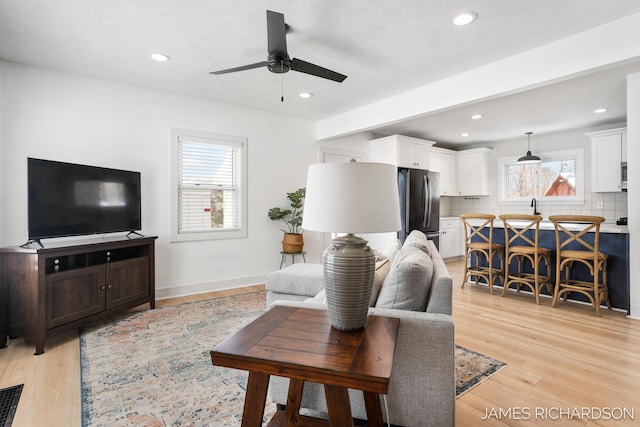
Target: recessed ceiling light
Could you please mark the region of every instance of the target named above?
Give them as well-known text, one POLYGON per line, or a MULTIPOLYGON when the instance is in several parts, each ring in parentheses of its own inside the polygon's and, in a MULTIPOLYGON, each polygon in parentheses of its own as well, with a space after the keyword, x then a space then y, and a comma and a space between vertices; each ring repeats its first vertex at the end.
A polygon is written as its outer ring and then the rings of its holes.
POLYGON ((151 58, 159 62, 166 62, 170 61, 170 57, 164 54, 160 53, 153 53, 155 54, 151 54, 151 58))
POLYGON ((475 114, 471 116, 472 119, 477 120, 481 119, 483 116, 480 114, 475 114))
POLYGON ((468 137, 470 134, 466 132, 462 133, 459 135, 463 137, 468 137))
POLYGON ((453 24, 457 26, 462 26, 467 25, 477 20, 478 16, 477 13, 473 12, 469 11, 471 12, 467 12, 460 14, 453 19, 453 24))
POLYGON ((314 95, 313 94, 308 92, 303 92, 299 94, 300 97, 305 99, 310 98, 314 95))
POLYGON ((599 108, 594 110, 594 113, 599 114, 609 111, 608 110, 607 108, 599 108))

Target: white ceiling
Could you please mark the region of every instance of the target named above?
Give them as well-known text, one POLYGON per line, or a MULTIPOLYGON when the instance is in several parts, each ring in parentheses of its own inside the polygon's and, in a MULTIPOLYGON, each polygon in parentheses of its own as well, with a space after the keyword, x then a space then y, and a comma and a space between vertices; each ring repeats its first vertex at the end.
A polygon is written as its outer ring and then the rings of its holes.
MULTIPOLYGON (((313 120, 324 119, 548 43, 639 12, 640 1, 634 0, 386 0, 305 0, 188 0, 0 0, 0 59, 255 108, 313 120), (291 30, 287 37, 289 55, 349 75, 342 84, 291 71, 281 76, 263 68, 214 77, 208 72, 266 60, 266 8, 283 13, 291 30), (455 27, 450 22, 458 12, 474 10, 480 18, 468 27, 455 27), (159 51, 173 58, 169 63, 157 63, 148 56, 159 51), (315 95, 306 101, 296 95, 305 90, 315 95), (283 86, 285 100, 279 102, 283 86)), ((373 130, 381 134, 398 133, 432 139, 446 144, 467 143, 515 138, 530 130, 539 133, 626 121, 625 74, 640 70, 640 63, 632 63, 556 84, 373 130), (471 123, 467 117, 480 110, 485 118, 471 123), (592 110, 605 105, 610 111, 597 117, 592 110), (470 132, 470 137, 460 137, 460 132, 470 132)))

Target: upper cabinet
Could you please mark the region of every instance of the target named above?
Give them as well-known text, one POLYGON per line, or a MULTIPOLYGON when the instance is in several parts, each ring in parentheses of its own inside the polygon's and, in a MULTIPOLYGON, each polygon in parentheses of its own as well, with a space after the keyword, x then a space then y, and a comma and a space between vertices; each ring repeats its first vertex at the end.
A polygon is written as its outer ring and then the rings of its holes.
POLYGON ((617 192, 622 191, 621 181, 621 162, 626 161, 626 144, 627 132, 626 128, 618 128, 603 131, 591 132, 585 134, 591 139, 591 192, 617 192))
POLYGON ((491 148, 478 148, 476 149, 465 150, 456 152, 456 184, 457 190, 455 195, 460 196, 476 196, 489 195, 489 165, 491 148))
POLYGON ((440 172, 440 196, 455 196, 457 192, 456 189, 456 151, 435 147, 431 147, 431 152, 430 171, 440 172))
POLYGON ((370 147, 370 161, 393 164, 400 167, 429 170, 440 173, 440 196, 476 196, 489 195, 489 170, 490 148, 481 148, 458 151, 434 147, 435 142, 421 139, 398 135, 394 135, 369 141, 370 147))
POLYGON ((399 135, 395 135, 370 141, 370 161, 393 164, 399 167, 403 167, 428 170, 430 166, 431 147, 435 142, 399 135))

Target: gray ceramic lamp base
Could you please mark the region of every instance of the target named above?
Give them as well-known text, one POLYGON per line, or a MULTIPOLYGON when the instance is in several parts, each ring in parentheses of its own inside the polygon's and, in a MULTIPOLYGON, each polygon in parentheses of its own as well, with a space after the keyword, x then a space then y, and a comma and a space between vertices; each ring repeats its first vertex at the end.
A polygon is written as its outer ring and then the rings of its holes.
POLYGON ((367 245, 368 241, 350 234, 332 240, 331 245, 324 251, 324 279, 328 311, 332 327, 341 330, 356 330, 364 327, 368 313, 369 304, 375 272, 375 261, 374 254, 367 245))

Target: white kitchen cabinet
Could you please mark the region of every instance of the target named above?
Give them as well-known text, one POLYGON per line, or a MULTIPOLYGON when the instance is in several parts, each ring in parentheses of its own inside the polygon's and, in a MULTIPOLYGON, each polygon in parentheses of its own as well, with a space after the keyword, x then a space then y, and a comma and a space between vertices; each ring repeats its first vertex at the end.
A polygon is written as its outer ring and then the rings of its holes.
POLYGON ((454 225, 454 252, 455 256, 464 256, 465 248, 465 240, 466 240, 464 227, 461 219, 457 218, 454 225))
POLYGON ((440 220, 439 241, 439 253, 444 258, 448 258, 462 256, 464 252, 462 229, 462 224, 460 219, 456 218, 443 218, 440 220))
POLYGON ((586 133, 591 140, 591 192, 617 192, 622 191, 621 182, 621 162, 626 160, 626 128, 618 128, 610 130, 586 133))
POLYGON ((431 157, 429 170, 439 172, 440 174, 440 196, 456 196, 456 151, 431 147, 431 157))
POLYGON ((476 148, 478 149, 465 150, 456 152, 456 196, 474 196, 489 195, 489 176, 490 148, 476 148))
POLYGON ((402 167, 428 170, 430 167, 430 161, 431 147, 435 142, 426 140, 399 135, 390 136, 370 141, 370 161, 392 164, 402 167))
POLYGON ((455 231, 454 220, 442 219, 440 220, 439 239, 439 252, 442 258, 448 258, 454 256, 454 237, 455 231))

